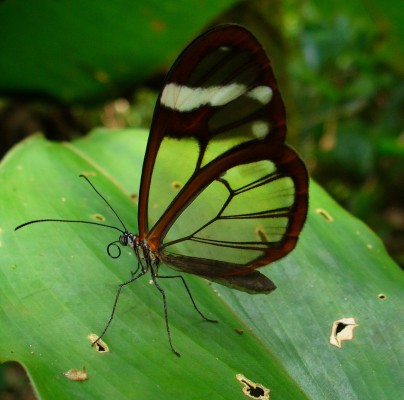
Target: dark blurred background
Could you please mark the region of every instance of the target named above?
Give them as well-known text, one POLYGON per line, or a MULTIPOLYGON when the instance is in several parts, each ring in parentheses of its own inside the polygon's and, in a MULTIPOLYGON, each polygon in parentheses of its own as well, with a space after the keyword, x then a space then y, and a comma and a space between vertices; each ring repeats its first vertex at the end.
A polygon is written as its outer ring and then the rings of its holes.
MULTIPOLYGON (((404 207, 403 58, 402 45, 404 22, 401 2, 394 0, 381 4, 375 0, 334 1, 260 0, 241 1, 227 0, 179 0, 171 6, 159 0, 99 2, 89 6, 64 0, 58 2, 44 1, 29 4, 21 0, 0 2, 0 153, 3 157, 13 145, 32 133, 41 132, 51 140, 72 140, 99 126, 113 128, 140 127, 149 128, 155 101, 166 72, 183 47, 197 35, 212 25, 225 22, 237 22, 246 26, 259 38, 272 62, 287 109, 288 121, 288 142, 298 149, 307 164, 311 174, 340 204, 371 227, 383 240, 389 253, 400 265, 404 266, 404 207)), ((0 398, 5 399, 34 399, 22 368, 13 363, 0 364, 0 398)))

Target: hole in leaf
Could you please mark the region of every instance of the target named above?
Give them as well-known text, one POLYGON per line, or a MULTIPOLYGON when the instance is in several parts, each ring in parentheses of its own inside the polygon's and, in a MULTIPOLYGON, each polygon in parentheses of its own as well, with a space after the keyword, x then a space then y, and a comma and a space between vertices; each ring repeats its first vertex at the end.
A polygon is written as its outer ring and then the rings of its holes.
POLYGON ((342 341, 347 340, 352 340, 354 335, 354 330, 358 325, 353 318, 342 318, 342 319, 335 321, 332 326, 330 338, 329 343, 341 349, 342 345, 342 341))
POLYGON ((378 298, 382 300, 384 300, 388 297, 383 293, 379 293, 381 294, 378 294, 378 298))
POLYGON ((339 323, 338 323, 336 327, 335 334, 338 335, 341 331, 347 327, 347 325, 341 322, 339 323))
POLYGON ((98 339, 99 335, 92 333, 90 333, 87 337, 91 342, 92 346, 95 348, 98 353, 105 353, 109 352, 109 348, 107 344, 101 339, 96 342, 94 342, 98 339))
POLYGON ((270 398, 270 390, 261 384, 253 382, 241 374, 237 374, 236 377, 237 380, 244 385, 242 390, 245 396, 252 399, 261 400, 269 400, 270 398))

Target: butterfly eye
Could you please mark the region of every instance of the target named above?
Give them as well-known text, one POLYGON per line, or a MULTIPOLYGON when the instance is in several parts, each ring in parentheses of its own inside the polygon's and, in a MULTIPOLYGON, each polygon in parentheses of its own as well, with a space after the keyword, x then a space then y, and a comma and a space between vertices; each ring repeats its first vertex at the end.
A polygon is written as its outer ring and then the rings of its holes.
POLYGON ((126 232, 120 236, 119 241, 122 245, 127 246, 128 244, 128 233, 126 232))

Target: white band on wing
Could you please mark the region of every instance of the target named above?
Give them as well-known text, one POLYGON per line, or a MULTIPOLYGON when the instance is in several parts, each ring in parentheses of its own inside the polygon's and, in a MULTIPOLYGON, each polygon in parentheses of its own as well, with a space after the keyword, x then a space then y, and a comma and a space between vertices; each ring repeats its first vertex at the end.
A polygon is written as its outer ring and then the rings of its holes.
POLYGON ((215 86, 204 88, 203 87, 193 88, 173 83, 169 83, 164 88, 161 96, 160 103, 164 106, 171 109, 182 112, 192 111, 206 105, 214 107, 222 106, 230 102, 243 95, 245 95, 263 104, 268 104, 272 97, 272 88, 265 86, 259 86, 254 88, 247 92, 246 85, 235 83, 223 86, 215 86))

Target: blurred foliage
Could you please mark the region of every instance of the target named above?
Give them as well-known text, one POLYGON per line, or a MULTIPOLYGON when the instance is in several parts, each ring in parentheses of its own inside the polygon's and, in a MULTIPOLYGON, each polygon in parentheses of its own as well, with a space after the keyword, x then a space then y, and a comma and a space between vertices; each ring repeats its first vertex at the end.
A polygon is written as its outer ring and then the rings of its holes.
POLYGON ((233 4, 236 0, 201 0, 197 1, 179 0, 168 2, 157 0, 118 0, 112 1, 100 0, 96 3, 66 0, 53 1, 45 0, 29 3, 22 0, 14 0, 0 3, 0 47, 2 51, 2 59, 0 63, 0 88, 1 92, 20 96, 24 95, 33 98, 43 97, 53 101, 71 104, 83 103, 92 104, 125 94, 147 78, 160 65, 176 55, 187 42, 189 38, 195 35, 218 14, 233 4))
POLYGON ((384 4, 367 8, 363 2, 298 2, 285 0, 285 33, 292 48, 289 54, 290 82, 293 99, 293 114, 289 111, 292 126, 299 131, 301 144, 299 148, 304 154, 313 175, 335 198, 355 215, 362 219, 382 237, 391 253, 399 263, 404 264, 404 157, 403 110, 404 89, 400 48, 392 49, 397 40, 393 35, 400 29, 395 25, 404 22, 389 14, 389 6, 385 11, 384 4))

